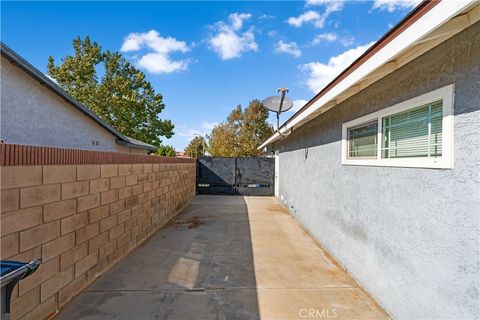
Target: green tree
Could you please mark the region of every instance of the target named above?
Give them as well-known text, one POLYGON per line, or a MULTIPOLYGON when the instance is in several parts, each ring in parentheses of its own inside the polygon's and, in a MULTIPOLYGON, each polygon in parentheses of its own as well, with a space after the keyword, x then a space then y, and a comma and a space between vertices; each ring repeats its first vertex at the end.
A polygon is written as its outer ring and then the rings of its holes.
POLYGON ((212 156, 225 156, 229 157, 246 156, 257 156, 261 153, 257 149, 259 145, 269 137, 273 132, 273 127, 267 121, 269 112, 265 109, 260 101, 255 99, 250 102, 248 107, 243 110, 241 106, 237 106, 230 114, 224 122, 216 126, 212 131, 209 142, 210 146, 209 149, 212 156))
POLYGON ((161 145, 157 150, 155 153, 156 155, 170 157, 175 157, 176 155, 176 151, 173 146, 169 145, 161 145))
POLYGON ((196 136, 198 137, 193 138, 190 142, 185 149, 186 154, 191 158, 195 158, 200 157, 205 155, 205 152, 207 148, 207 143, 204 137, 200 136, 196 136))
POLYGON ((96 42, 91 42, 88 36, 83 40, 79 37, 73 40, 74 54, 64 57, 60 65, 56 66, 53 56, 48 59, 48 73, 62 88, 97 114, 106 122, 114 127, 123 134, 156 146, 161 144, 161 136, 169 138, 173 135, 173 125, 170 120, 161 120, 159 115, 165 107, 162 95, 155 92, 150 82, 145 80, 145 74, 130 63, 117 52, 103 51, 96 42))

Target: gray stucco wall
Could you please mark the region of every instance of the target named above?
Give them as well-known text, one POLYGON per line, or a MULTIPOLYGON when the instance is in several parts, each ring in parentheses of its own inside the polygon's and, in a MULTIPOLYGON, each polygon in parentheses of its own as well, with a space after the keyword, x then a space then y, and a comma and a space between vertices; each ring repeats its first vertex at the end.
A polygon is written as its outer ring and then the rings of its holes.
POLYGON ((113 151, 131 153, 145 153, 145 149, 130 148, 115 143, 116 137, 93 120, 43 86, 7 60, 1 57, 1 110, 0 137, 8 143, 31 145, 37 145, 100 151, 113 151), (93 145, 91 141, 99 141, 99 145, 93 145))
POLYGON ((395 318, 451 318, 456 319, 479 318, 479 271, 480 159, 480 24, 478 23, 451 39, 295 131, 285 140, 275 144, 273 149, 279 150, 279 195, 297 218, 358 280, 384 307, 395 318), (454 170, 353 166, 341 165, 341 151, 342 123, 452 83, 455 83, 454 122, 454 170))

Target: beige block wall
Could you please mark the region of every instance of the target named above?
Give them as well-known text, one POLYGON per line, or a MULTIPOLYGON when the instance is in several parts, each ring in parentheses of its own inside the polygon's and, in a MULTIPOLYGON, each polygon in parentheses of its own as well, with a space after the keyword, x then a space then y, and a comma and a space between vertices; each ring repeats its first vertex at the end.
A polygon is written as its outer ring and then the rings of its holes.
POLYGON ((1 167, 1 234, 1 259, 25 261, 41 258, 43 263, 34 274, 22 281, 15 289, 12 301, 12 319, 44 319, 60 308, 79 292, 145 240, 188 204, 195 194, 195 162, 174 164, 143 164, 16 166, 1 167))

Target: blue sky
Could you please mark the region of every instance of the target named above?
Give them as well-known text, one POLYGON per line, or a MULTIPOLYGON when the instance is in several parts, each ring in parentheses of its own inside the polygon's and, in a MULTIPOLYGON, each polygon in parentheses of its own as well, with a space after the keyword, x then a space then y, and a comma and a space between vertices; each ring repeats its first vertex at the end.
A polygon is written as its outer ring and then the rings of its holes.
MULTIPOLYGON (((119 51, 146 73, 147 78, 164 97, 166 108, 159 117, 172 120, 176 127, 174 138, 163 139, 163 143, 173 145, 178 150, 182 150, 195 133, 202 134, 209 133, 214 124, 223 121, 232 109, 239 104, 246 106, 250 100, 274 95, 277 87, 289 87, 289 97, 295 101, 295 109, 301 106, 392 26, 402 19, 419 1, 413 0, 338 1, 312 0, 308 1, 256 1, 132 2, 1 2, 1 40, 40 70, 46 72, 47 59, 51 55, 59 62, 62 57, 72 53, 72 38, 88 36, 106 49, 119 51)), ((282 116, 284 121, 294 113, 288 112, 282 116)))

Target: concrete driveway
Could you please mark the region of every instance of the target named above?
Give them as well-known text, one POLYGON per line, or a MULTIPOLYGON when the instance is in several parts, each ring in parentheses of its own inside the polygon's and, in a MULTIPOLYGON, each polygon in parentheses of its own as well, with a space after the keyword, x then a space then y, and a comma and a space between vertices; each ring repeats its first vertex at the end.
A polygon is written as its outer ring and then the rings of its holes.
POLYGON ((56 319, 206 319, 379 319, 388 317, 369 295, 365 293, 351 277, 334 263, 325 252, 299 225, 274 197, 197 196, 191 205, 171 223, 158 232, 141 247, 134 251, 63 308, 56 319))

